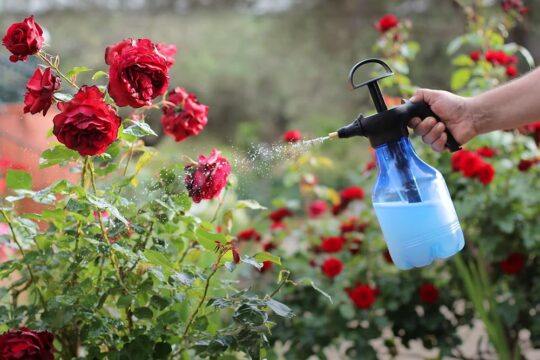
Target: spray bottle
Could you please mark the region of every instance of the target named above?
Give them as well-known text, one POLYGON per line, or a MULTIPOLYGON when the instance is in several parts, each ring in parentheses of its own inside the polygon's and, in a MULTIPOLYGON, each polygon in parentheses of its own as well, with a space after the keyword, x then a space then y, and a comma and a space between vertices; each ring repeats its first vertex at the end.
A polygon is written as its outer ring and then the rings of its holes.
MULTIPOLYGON (((330 138, 346 138, 354 136, 366 136, 375 150, 378 168, 378 174, 372 197, 373 205, 393 262, 401 270, 429 265, 434 259, 451 257, 464 247, 464 238, 456 212, 445 182, 439 171, 422 161, 415 152, 408 138, 407 122, 414 117, 424 118, 431 116, 440 121, 438 117, 425 102, 402 101, 401 105, 388 110, 378 85, 378 81, 394 74, 389 66, 380 59, 367 59, 355 65, 349 73, 349 80, 353 90, 367 85, 377 113, 366 118, 361 114, 350 124, 329 135, 330 138), (353 79, 355 72, 362 66, 369 63, 381 64, 385 71, 382 75, 357 85, 353 79)), ((462 149, 447 128, 447 148, 452 152, 462 149)))

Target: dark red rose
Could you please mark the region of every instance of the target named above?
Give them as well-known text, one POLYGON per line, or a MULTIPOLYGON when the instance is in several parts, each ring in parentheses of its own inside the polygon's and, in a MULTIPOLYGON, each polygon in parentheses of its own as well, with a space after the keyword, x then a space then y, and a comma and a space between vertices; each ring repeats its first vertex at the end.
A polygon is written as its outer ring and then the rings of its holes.
POLYGON ((346 289, 347 293, 349 297, 353 302, 356 307, 360 309, 366 309, 371 308, 375 301, 378 293, 377 289, 375 289, 365 284, 357 284, 354 288, 350 289, 346 289))
POLYGON ((352 239, 349 246, 349 251, 352 255, 356 255, 360 252, 363 242, 361 239, 352 239))
POLYGON ((204 199, 209 200, 218 196, 226 185, 231 169, 230 165, 226 158, 222 157, 220 151, 213 149, 209 157, 200 154, 197 165, 192 164, 185 166, 186 175, 185 180, 185 184, 189 194, 193 201, 197 203, 204 199))
POLYGON ((310 218, 317 218, 321 216, 325 212, 327 208, 327 204, 325 201, 321 200, 315 200, 309 205, 308 212, 310 218))
POLYGON ((496 150, 488 146, 485 146, 481 148, 477 150, 476 149, 477 154, 478 154, 483 157, 487 158, 491 158, 497 154, 496 150))
POLYGON ((275 249, 276 247, 274 243, 270 242, 266 242, 262 244, 263 249, 265 252, 269 252, 275 249))
POLYGON ((301 140, 302 138, 302 136, 299 130, 292 130, 285 132, 283 136, 283 140, 286 142, 297 142, 301 140))
POLYGON ((258 270, 261 272, 265 272, 269 270, 273 267, 273 263, 270 261, 263 261, 263 266, 258 270))
POLYGON ((114 45, 107 47, 105 53, 105 61, 109 66, 109 81, 108 90, 110 95, 115 101, 118 106, 130 106, 134 108, 151 105, 153 99, 165 93, 169 83, 169 69, 174 62, 172 57, 176 50, 174 45, 155 44, 148 39, 125 39, 114 45))
POLYGON ((164 133, 172 135, 177 142, 181 141, 191 136, 199 134, 207 124, 208 107, 204 105, 200 104, 198 100, 194 94, 188 94, 183 88, 177 87, 167 96, 167 104, 162 107, 163 115, 161 121, 164 133))
POLYGON ((478 51, 471 51, 470 54, 470 58, 475 62, 476 62, 480 59, 481 55, 482 54, 478 51))
POLYGON ((484 165, 483 161, 477 153, 471 152, 466 152, 461 162, 461 171, 464 177, 474 177, 478 176, 484 165))
POLYGON ((420 286, 420 287, 418 291, 419 297, 421 301, 422 302, 428 304, 433 304, 438 301, 439 297, 439 291, 433 284, 429 283, 425 283, 420 286))
POLYGON ((274 222, 281 222, 284 218, 292 216, 294 214, 288 208, 284 207, 282 208, 280 208, 272 212, 269 216, 270 219, 274 222))
POLYGON ((487 50, 485 54, 486 61, 490 62, 494 65, 501 65, 503 66, 508 64, 511 60, 510 56, 505 53, 504 51, 500 50, 487 50))
POLYGON ((343 209, 344 211, 346 207, 341 203, 340 203, 332 206, 332 210, 331 211, 334 216, 336 216, 343 212, 343 209))
POLYGON ((34 21, 34 17, 30 16, 22 22, 12 24, 7 30, 2 42, 3 44, 12 54, 9 58, 13 63, 19 60, 24 61, 31 55, 35 54, 41 50, 44 40, 43 35, 42 37, 43 32, 40 26, 34 21))
POLYGON ((61 113, 55 116, 53 120, 54 126, 53 133, 59 141, 71 149, 78 151, 81 156, 92 155, 96 155, 105 152, 109 145, 117 139, 118 130, 121 123, 121 119, 110 105, 106 104, 104 100, 103 93, 95 86, 83 86, 70 101, 58 103, 58 107, 61 113))
POLYGON ((522 0, 503 0, 501 4, 503 11, 508 12, 514 10, 518 12, 522 15, 526 15, 528 12, 528 7, 524 6, 522 0))
POLYGON ((399 24, 399 22, 396 16, 392 14, 387 14, 382 17, 379 20, 376 25, 376 27, 379 31, 383 33, 395 27, 399 24))
POLYGON ((236 243, 234 241, 231 245, 231 251, 233 256, 233 260, 235 264, 238 264, 240 261, 240 253, 236 243))
POLYGON ((519 161, 518 167, 519 171, 525 172, 527 171, 538 162, 537 161, 536 159, 523 159, 519 161))
POLYGON ((352 217, 340 224, 340 229, 342 234, 353 232, 355 231, 357 226, 356 219, 357 218, 352 217))
POLYGON ((309 261, 309 265, 312 267, 317 267, 318 265, 316 260, 314 259, 310 259, 309 261))
POLYGON ((341 273, 343 269, 343 265, 342 261, 336 258, 329 258, 325 259, 321 267, 322 272, 328 277, 332 278, 335 277, 341 273))
POLYGON ((24 100, 24 113, 28 113, 35 114, 42 111, 44 116, 52 104, 54 92, 60 88, 60 79, 52 74, 50 68, 46 68, 43 72, 41 68, 37 68, 32 77, 26 85, 27 91, 24 100))
POLYGON ((457 171, 461 170, 462 166, 462 162, 467 156, 469 152, 470 151, 464 150, 459 150, 461 151, 454 152, 451 157, 451 163, 452 169, 453 171, 457 171))
POLYGON ((237 239, 240 241, 245 241, 254 240, 258 242, 261 240, 261 236, 255 229, 251 228, 242 231, 237 234, 237 239))
POLYGON ((329 237, 323 238, 321 242, 320 249, 324 252, 329 253, 333 253, 341 251, 345 242, 344 238, 340 236, 331 236, 329 237))
POLYGON ((357 186, 351 186, 344 189, 340 192, 341 201, 348 204, 350 202, 354 200, 362 200, 364 197, 364 192, 362 188, 357 186))
POLYGON ((529 132, 533 135, 535 140, 537 144, 540 144, 540 122, 535 123, 531 124, 525 126, 524 129, 529 132))
POLYGON ((5 360, 54 360, 54 349, 53 344, 54 336, 50 333, 46 331, 34 331, 22 326, 19 330, 11 330, 0 335, 0 359, 5 360))
POLYGON ((492 165, 487 163, 484 163, 480 169, 478 173, 478 179, 482 184, 486 185, 490 184, 493 180, 495 175, 495 171, 492 165))
POLYGON ((517 68, 516 67, 512 65, 508 65, 506 68, 506 75, 510 77, 513 77, 517 76, 518 72, 517 68))
POLYGON ((284 230, 286 229, 286 225, 282 222, 278 221, 276 222, 272 222, 270 229, 273 231, 277 231, 284 230))
POLYGON ((512 253, 504 260, 499 262, 499 265, 502 272, 506 274, 515 274, 521 271, 524 266, 525 262, 525 256, 521 253, 512 253))
POLYGON ((393 264, 393 260, 390 253, 388 249, 387 249, 383 252, 383 256, 385 261, 390 264, 393 264))

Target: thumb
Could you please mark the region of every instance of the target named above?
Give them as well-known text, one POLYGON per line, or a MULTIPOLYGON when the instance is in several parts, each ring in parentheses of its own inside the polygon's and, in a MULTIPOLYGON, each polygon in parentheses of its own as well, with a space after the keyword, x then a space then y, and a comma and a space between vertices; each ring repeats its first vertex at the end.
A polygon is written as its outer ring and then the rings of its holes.
POLYGON ((436 97, 438 92, 437 90, 425 89, 419 88, 416 92, 410 100, 410 101, 415 102, 422 102, 422 101, 430 105, 434 101, 436 97))

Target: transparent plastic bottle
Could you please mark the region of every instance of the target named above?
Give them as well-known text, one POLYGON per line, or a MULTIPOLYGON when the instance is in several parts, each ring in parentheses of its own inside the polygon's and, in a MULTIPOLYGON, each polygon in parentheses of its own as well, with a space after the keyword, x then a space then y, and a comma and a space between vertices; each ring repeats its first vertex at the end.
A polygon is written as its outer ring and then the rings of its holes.
POLYGON ((464 238, 455 209, 443 177, 436 169, 428 165, 418 157, 408 138, 404 137, 397 141, 375 147, 379 172, 372 198, 375 211, 391 256, 395 265, 402 270, 429 265, 436 258, 447 258, 459 252, 464 247, 464 238))

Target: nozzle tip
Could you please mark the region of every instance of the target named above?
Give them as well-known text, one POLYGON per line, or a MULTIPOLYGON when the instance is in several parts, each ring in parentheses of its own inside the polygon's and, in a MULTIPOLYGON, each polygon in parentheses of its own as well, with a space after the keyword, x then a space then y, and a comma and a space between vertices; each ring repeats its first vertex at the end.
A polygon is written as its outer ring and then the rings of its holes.
POLYGON ((333 132, 328 134, 329 139, 339 138, 337 137, 339 137, 338 132, 333 132))

